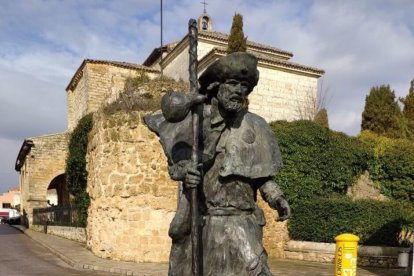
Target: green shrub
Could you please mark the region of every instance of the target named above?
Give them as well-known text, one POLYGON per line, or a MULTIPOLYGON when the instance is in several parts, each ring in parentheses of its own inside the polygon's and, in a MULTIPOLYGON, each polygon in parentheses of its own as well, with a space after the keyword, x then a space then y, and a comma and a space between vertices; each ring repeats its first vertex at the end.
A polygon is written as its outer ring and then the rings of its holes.
POLYGON ((373 159, 369 160, 369 170, 371 178, 380 188, 382 193, 394 199, 414 202, 414 144, 412 141, 404 139, 392 139, 377 135, 371 132, 364 131, 359 135, 359 139, 366 144, 366 146, 371 152, 373 156, 373 159))
POLYGON ((103 111, 106 115, 110 115, 120 111, 145 111, 152 112, 160 110, 161 97, 168 91, 174 91, 189 92, 189 84, 181 80, 177 81, 173 79, 164 76, 152 79, 149 78, 144 72, 135 77, 130 77, 125 80, 124 87, 117 100, 103 107, 103 111))
POLYGON ((324 197, 302 201, 295 205, 293 217, 289 221, 288 226, 290 237, 295 240, 299 240, 319 242, 326 242, 333 243, 335 237, 343 233, 351 233, 357 235, 360 239, 360 244, 371 245, 394 246, 399 246, 402 242, 399 237, 401 230, 411 227, 414 216, 414 209, 411 204, 396 202, 398 201, 382 202, 371 200, 363 200, 353 201, 346 197, 340 197, 328 198, 324 197))
POLYGON ((66 183, 67 183, 69 192, 74 196, 72 203, 78 211, 78 223, 83 226, 85 226, 87 221, 87 211, 90 204, 90 198, 86 191, 87 185, 87 179, 88 173, 86 170, 86 159, 88 139, 88 135, 92 128, 93 122, 91 113, 80 119, 77 126, 72 132, 69 144, 69 152, 66 161, 66 183))
POLYGON ((385 137, 386 136, 381 136, 370 131, 363 131, 359 134, 358 139, 366 145, 366 147, 370 152, 372 157, 369 161, 368 164, 370 176, 373 179, 380 179, 382 174, 382 163, 380 162, 380 158, 389 147, 393 145, 394 141, 393 139, 385 137))
POLYGON ((276 175, 276 181, 285 193, 290 203, 293 204, 299 200, 308 199, 317 196, 329 196, 332 194, 345 194, 347 189, 367 166, 367 161, 371 158, 364 144, 355 138, 349 137, 342 133, 335 132, 309 121, 297 121, 291 122, 281 121, 277 121, 270 124, 278 140, 282 155, 284 165, 280 172, 276 175))
POLYGON ((390 196, 395 199, 402 200, 408 200, 414 203, 414 144, 409 142, 404 143, 397 143, 384 152, 384 154, 380 157, 380 161, 382 164, 382 173, 383 171, 382 179, 379 179, 382 183, 381 187, 385 194, 390 196))

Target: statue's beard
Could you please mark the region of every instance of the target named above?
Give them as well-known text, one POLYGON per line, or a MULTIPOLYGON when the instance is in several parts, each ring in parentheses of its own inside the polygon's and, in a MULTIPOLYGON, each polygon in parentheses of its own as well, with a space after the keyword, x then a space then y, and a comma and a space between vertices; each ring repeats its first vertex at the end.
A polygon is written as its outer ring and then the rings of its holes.
POLYGON ((221 106, 224 111, 231 113, 236 113, 242 110, 244 105, 245 100, 244 97, 240 96, 236 94, 232 94, 232 95, 222 97, 218 96, 219 105, 221 106))
POLYGON ((221 104, 224 110, 230 113, 236 113, 242 110, 243 106, 243 102, 242 102, 227 100, 221 104))

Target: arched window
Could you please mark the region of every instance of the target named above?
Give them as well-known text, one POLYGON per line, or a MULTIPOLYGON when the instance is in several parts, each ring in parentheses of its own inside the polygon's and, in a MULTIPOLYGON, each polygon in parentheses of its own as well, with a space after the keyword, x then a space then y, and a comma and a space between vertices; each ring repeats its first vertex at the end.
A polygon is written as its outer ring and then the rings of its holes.
POLYGON ((208 30, 208 19, 207 17, 203 17, 202 22, 202 30, 208 30))

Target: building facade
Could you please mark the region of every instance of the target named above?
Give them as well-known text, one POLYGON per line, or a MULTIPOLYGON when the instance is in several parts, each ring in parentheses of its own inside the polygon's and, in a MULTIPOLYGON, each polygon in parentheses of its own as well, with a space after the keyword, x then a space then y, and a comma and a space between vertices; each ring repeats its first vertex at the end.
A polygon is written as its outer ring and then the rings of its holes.
POLYGON ((0 196, 0 208, 15 208, 19 206, 20 204, 20 191, 19 187, 18 187, 11 189, 1 195, 0 196))
MULTIPOLYGON (((188 80, 188 35, 179 41, 171 43, 153 50, 142 65, 125 62, 85 59, 74 74, 66 89, 67 96, 68 130, 63 133, 28 138, 24 141, 16 161, 16 170, 20 172, 21 210, 27 217, 27 223, 31 227, 33 208, 47 206, 47 190, 56 189, 58 198, 58 205, 69 204, 70 198, 65 181, 65 163, 70 135, 80 119, 87 114, 94 113, 94 126, 89 138, 87 159, 88 181, 88 192, 91 198, 87 230, 87 245, 98 256, 115 259, 141 262, 145 261, 160 262, 168 261, 170 242, 168 235, 168 227, 175 211, 177 200, 177 183, 169 179, 165 158, 157 137, 142 124, 142 114, 131 112, 106 115, 102 112, 103 107, 117 100, 120 96, 127 78, 138 76, 143 73, 151 79, 162 75, 178 80, 188 80)), ((291 62, 293 54, 287 51, 254 42, 247 41, 247 51, 258 57, 259 83, 249 96, 249 110, 262 116, 269 122, 275 120, 291 120, 309 118, 314 113, 318 78, 323 75, 323 70, 291 62)), ((226 54, 228 35, 213 31, 211 18, 206 14, 199 17, 198 55, 199 61, 198 70, 200 74, 213 62, 226 54)), ((282 257, 284 244, 288 238, 285 223, 274 222, 274 211, 264 207, 268 223, 264 232, 264 243, 270 256, 282 257)))

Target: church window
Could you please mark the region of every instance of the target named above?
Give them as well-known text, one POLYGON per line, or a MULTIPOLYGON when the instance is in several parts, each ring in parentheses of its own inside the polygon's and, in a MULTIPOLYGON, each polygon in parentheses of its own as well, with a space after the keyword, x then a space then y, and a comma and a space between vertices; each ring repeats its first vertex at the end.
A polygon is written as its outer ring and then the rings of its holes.
POLYGON ((205 17, 203 17, 202 22, 202 30, 208 30, 208 19, 205 17))

